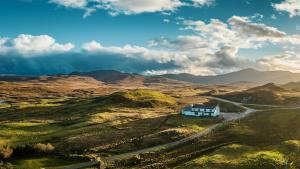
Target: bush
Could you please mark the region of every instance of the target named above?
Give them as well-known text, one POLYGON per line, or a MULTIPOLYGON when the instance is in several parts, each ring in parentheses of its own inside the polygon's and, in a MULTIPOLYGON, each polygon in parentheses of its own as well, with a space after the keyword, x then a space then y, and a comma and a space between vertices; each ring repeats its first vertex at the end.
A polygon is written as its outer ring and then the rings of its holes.
POLYGON ((13 148, 12 150, 9 146, 1 145, 0 146, 0 160, 6 159, 11 157, 13 153, 13 148))
POLYGON ((260 152, 253 154, 248 155, 246 160, 242 162, 240 167, 244 169, 275 169, 273 168, 280 169, 284 169, 288 168, 291 169, 295 167, 290 164, 289 164, 287 160, 284 156, 284 155, 278 152, 268 151, 262 151, 264 152, 260 152))
POLYGON ((48 143, 46 144, 38 143, 33 146, 33 147, 36 152, 41 153, 51 153, 55 148, 52 144, 48 143))

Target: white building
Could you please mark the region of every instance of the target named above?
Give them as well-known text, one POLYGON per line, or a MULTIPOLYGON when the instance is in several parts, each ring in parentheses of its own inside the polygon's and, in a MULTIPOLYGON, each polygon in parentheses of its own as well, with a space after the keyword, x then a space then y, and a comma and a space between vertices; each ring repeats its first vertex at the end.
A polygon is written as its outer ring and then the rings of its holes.
POLYGON ((184 115, 188 116, 203 117, 218 117, 220 114, 220 109, 219 105, 215 106, 209 106, 201 104, 192 104, 188 106, 184 108, 183 108, 181 113, 184 115))

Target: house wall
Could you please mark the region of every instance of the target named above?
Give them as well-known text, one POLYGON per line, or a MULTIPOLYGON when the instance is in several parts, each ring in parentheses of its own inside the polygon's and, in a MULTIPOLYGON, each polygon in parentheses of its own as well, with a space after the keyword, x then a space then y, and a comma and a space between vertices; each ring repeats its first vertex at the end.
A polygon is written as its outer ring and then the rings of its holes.
POLYGON ((203 117, 216 117, 220 115, 220 107, 218 106, 214 109, 204 109, 192 108, 192 110, 190 111, 184 110, 183 109, 181 113, 184 115, 188 116, 203 117))
POLYGON ((182 114, 185 115, 190 116, 194 115, 194 113, 190 111, 182 111, 182 114))
POLYGON ((216 117, 220 115, 220 108, 221 107, 217 106, 214 111, 214 117, 216 117))
POLYGON ((215 115, 212 114, 207 112, 200 112, 196 113, 198 112, 186 111, 182 111, 182 114, 188 116, 203 117, 208 117, 206 116, 210 117, 215 115))

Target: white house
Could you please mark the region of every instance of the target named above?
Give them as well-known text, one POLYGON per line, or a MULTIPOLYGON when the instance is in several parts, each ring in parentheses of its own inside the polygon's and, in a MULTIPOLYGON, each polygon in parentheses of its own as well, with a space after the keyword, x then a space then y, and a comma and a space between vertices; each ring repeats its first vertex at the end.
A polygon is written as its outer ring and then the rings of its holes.
POLYGON ((184 115, 188 116, 203 117, 218 117, 220 114, 220 109, 219 105, 215 106, 211 106, 200 104, 192 104, 182 109, 181 113, 184 115))

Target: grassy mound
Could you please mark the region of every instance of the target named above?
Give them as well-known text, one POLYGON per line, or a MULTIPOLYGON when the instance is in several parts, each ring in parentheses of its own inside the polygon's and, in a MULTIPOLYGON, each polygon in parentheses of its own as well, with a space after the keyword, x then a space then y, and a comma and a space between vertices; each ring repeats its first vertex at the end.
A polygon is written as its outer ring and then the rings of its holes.
POLYGON ((295 165, 289 161, 289 159, 283 153, 276 151, 258 151, 253 148, 249 146, 239 145, 230 145, 215 152, 196 159, 184 164, 177 167, 177 169, 183 168, 188 169, 199 169, 197 168, 210 169, 212 168, 217 169, 271 169, 275 168, 282 169, 290 168, 289 169, 295 168, 295 165))
POLYGON ((127 107, 139 107, 150 108, 162 106, 170 106, 175 104, 176 100, 172 97, 157 91, 141 89, 136 89, 138 90, 133 90, 121 92, 117 92, 110 95, 104 98, 103 101, 107 104, 117 105, 127 107))
POLYGON ((295 105, 299 104, 300 100, 300 98, 298 97, 294 97, 287 95, 288 91, 283 88, 279 87, 272 83, 253 88, 240 92, 235 92, 224 95, 218 96, 224 98, 238 102, 250 104, 274 105, 295 105))

